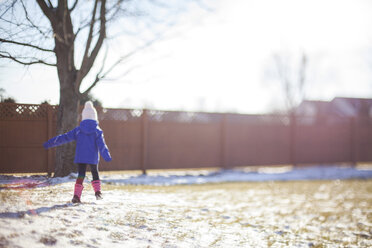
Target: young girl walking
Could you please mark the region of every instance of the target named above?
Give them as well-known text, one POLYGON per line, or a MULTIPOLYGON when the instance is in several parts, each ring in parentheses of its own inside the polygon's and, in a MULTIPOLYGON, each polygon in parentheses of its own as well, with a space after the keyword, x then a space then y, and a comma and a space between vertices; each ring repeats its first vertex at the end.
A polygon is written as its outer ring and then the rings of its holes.
POLYGON ((91 101, 87 101, 82 112, 82 120, 79 126, 72 130, 64 134, 59 135, 51 139, 44 143, 44 148, 48 148, 58 146, 72 141, 76 141, 76 147, 74 163, 78 163, 78 177, 76 180, 72 202, 75 203, 80 203, 80 200, 83 189, 83 183, 86 173, 86 168, 88 164, 90 167, 93 179, 91 183, 95 192, 96 199, 102 199, 101 184, 98 171, 99 152, 105 161, 111 161, 112 159, 109 151, 104 139, 103 132, 98 125, 97 113, 91 101))

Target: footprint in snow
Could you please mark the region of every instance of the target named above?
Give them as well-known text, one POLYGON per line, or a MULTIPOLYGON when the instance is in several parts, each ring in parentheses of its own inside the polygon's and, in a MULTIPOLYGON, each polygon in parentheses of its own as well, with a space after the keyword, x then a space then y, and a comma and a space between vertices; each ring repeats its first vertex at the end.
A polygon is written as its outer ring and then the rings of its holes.
POLYGON ((51 246, 55 245, 57 243, 57 239, 53 238, 55 237, 49 236, 45 236, 40 238, 39 242, 45 244, 43 245, 51 246))

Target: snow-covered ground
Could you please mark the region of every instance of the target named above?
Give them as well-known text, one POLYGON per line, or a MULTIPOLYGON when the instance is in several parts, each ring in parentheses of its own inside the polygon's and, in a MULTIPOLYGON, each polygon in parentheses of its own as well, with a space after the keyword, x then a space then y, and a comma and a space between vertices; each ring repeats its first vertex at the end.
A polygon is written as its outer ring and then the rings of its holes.
POLYGON ((73 186, 76 175, 58 179, 49 179, 42 176, 0 176, 0 247, 177 247, 372 247, 372 167, 347 167, 323 166, 294 169, 290 167, 266 167, 219 171, 172 171, 150 172, 147 176, 130 173, 101 173, 104 199, 100 201, 95 200, 93 190, 86 179, 81 204, 71 204, 73 186))
MULTIPOLYGON (((172 185, 195 184, 230 182, 253 182, 276 181, 313 180, 369 179, 372 178, 372 165, 367 164, 360 166, 335 166, 328 165, 303 167, 281 166, 253 167, 246 167, 227 170, 215 170, 211 169, 201 170, 173 170, 149 171, 146 176, 139 173, 128 172, 112 172, 114 173, 101 172, 100 176, 103 183, 122 185, 150 185, 167 186, 172 185)), ((40 186, 51 185, 75 181, 77 174, 72 173, 71 175, 63 178, 48 178, 44 176, 31 176, 27 177, 0 175, 0 184, 7 188, 14 188, 27 186, 31 187, 40 186)), ((87 174, 88 180, 90 175, 88 168, 87 174)))
POLYGON ((222 170, 212 171, 208 170, 202 171, 167 171, 150 173, 146 175, 115 174, 102 177, 102 180, 108 183, 119 184, 150 185, 168 185, 191 184, 216 183, 225 182, 248 182, 277 181, 310 180, 363 179, 372 178, 372 166, 366 166, 353 167, 349 166, 312 166, 308 167, 276 166, 271 167, 251 167, 239 168, 232 170, 222 170))

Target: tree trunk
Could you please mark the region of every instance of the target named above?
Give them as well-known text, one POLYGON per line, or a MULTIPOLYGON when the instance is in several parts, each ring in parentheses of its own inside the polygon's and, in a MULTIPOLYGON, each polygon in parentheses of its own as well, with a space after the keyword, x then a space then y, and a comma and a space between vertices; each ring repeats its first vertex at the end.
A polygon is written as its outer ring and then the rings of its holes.
MULTIPOLYGON (((75 128, 78 123, 79 113, 78 111, 80 94, 77 79, 77 71, 74 62, 74 34, 69 10, 65 1, 59 1, 57 10, 51 19, 55 40, 55 46, 54 51, 56 55, 57 63, 57 68, 60 86, 60 98, 57 116, 57 134, 63 134, 75 128)), ((76 166, 74 165, 75 149, 75 141, 58 147, 56 153, 55 170, 54 177, 61 177, 69 175, 71 172, 76 171, 76 166)))
MULTIPOLYGON (((79 118, 80 93, 76 84, 76 78, 77 72, 72 62, 73 54, 73 46, 67 46, 64 44, 55 43, 58 44, 55 48, 58 62, 57 68, 60 85, 60 98, 57 116, 57 134, 63 134, 73 129, 77 126, 79 118)), ((71 142, 58 147, 56 152, 55 171, 54 177, 63 177, 68 175, 72 172, 77 170, 74 164, 75 148, 75 142, 71 142)))
MULTIPOLYGON (((74 44, 70 37, 73 37, 72 29, 66 29, 70 32, 64 33, 67 30, 60 27, 54 29, 58 31, 56 36, 65 38, 62 41, 56 37, 55 42, 56 45, 55 50, 57 61, 57 67, 60 86, 60 98, 57 116, 57 134, 65 133, 77 127, 79 116, 80 94, 77 79, 77 71, 74 64, 74 44)), ((61 177, 69 175, 71 172, 76 171, 76 167, 73 162, 75 153, 75 143, 73 142, 57 147, 55 166, 55 177, 61 177)))
MULTIPOLYGON (((79 118, 79 105, 80 105, 78 92, 76 92, 74 84, 72 82, 74 82, 73 75, 67 75, 67 77, 63 80, 60 81, 65 83, 63 86, 61 82, 60 99, 57 117, 57 134, 61 134, 69 131, 73 129, 77 126, 79 118), (70 83, 68 79, 70 79, 70 83)), ((55 177, 61 177, 69 175, 71 172, 76 171, 76 165, 74 165, 75 148, 75 144, 76 143, 73 142, 57 147, 55 166, 55 177)))

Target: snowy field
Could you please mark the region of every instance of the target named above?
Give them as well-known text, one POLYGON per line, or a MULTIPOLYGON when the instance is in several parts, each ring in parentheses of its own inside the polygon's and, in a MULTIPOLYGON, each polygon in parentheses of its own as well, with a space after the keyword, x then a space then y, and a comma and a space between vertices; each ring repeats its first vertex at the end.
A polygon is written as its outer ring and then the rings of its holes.
POLYGON ((81 204, 70 204, 76 174, 60 179, 50 179, 40 176, 0 176, 0 247, 250 247, 372 247, 372 167, 357 168, 324 166, 295 169, 284 167, 221 171, 196 171, 152 172, 145 176, 128 173, 101 173, 104 200, 95 201, 93 190, 86 179, 81 204))

